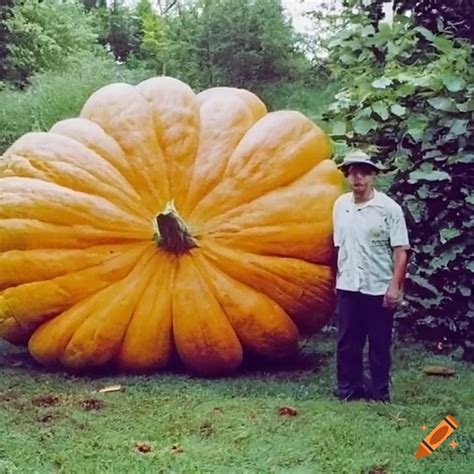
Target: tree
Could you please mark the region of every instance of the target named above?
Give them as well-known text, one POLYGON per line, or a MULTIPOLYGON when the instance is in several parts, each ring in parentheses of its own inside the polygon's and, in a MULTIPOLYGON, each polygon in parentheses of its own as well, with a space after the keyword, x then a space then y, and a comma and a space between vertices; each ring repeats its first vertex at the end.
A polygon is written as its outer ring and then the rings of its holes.
POLYGON ((8 70, 6 60, 8 52, 9 32, 7 24, 7 20, 11 13, 11 9, 13 5, 13 0, 5 0, 1 6, 0 4, 0 81, 6 79, 8 70))
POLYGON ((7 51, 5 63, 5 78, 19 84, 24 84, 32 74, 41 70, 59 68, 72 56, 77 52, 87 50, 91 51, 96 47, 96 37, 90 17, 85 13, 83 7, 73 0, 24 0, 15 4, 11 9, 9 17, 5 21, 8 37, 7 51))
POLYGON ((81 0, 81 2, 84 6, 87 12, 95 8, 107 8, 107 0, 81 0))
POLYGON ((142 0, 135 11, 135 15, 140 19, 141 31, 141 43, 139 49, 130 57, 143 61, 158 72, 177 76, 198 88, 220 84, 250 87, 257 82, 275 80, 297 76, 299 69, 310 64, 296 46, 296 36, 291 25, 285 17, 280 0, 244 0, 237 2, 229 0, 201 0, 197 2, 168 2, 168 6, 174 5, 165 15, 160 15, 150 9, 147 0, 142 0))
POLYGON ((122 61, 126 61, 131 54, 138 51, 140 43, 140 24, 138 18, 129 7, 123 6, 119 0, 114 0, 111 9, 108 9, 105 30, 103 37, 104 46, 108 47, 113 53, 116 59, 122 61))
POLYGON ((454 36, 469 39, 472 44, 474 41, 474 2, 470 0, 395 0, 394 5, 394 10, 399 14, 409 11, 413 12, 415 22, 419 25, 424 27, 435 33, 445 30, 449 31, 454 36))

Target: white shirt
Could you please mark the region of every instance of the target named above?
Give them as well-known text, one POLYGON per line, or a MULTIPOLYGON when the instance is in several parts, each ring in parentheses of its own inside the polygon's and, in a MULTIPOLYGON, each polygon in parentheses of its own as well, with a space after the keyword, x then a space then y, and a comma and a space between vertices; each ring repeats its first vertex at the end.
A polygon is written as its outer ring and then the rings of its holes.
POLYGON ((333 209, 334 245, 339 248, 338 253, 336 288, 343 290, 354 291, 372 295, 381 295, 385 294, 393 274, 393 247, 400 246, 409 246, 408 233, 402 209, 395 201, 385 194, 374 190, 374 197, 369 201, 361 205, 354 203, 352 192, 341 195, 336 201, 333 209))

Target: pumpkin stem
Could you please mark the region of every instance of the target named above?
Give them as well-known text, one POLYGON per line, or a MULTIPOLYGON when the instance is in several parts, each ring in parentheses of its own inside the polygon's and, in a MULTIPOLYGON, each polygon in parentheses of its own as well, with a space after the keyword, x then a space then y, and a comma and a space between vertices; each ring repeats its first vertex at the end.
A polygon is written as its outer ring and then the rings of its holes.
POLYGON ((191 248, 198 246, 196 241, 192 236, 185 223, 174 206, 174 202, 168 202, 164 210, 156 216, 156 220, 159 232, 159 235, 155 234, 154 238, 157 244, 164 249, 170 252, 177 254, 185 253, 191 248))

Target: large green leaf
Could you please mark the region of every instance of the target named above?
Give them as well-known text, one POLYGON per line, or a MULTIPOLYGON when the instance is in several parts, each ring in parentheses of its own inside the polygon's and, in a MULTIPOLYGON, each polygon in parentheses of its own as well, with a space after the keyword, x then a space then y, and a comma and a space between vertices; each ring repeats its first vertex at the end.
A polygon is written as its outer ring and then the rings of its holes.
POLYGON ((457 162, 461 163, 465 163, 470 164, 474 163, 474 153, 466 153, 462 152, 457 155, 457 162))
POLYGON ((426 199, 430 197, 430 191, 429 187, 425 184, 424 184, 418 188, 416 192, 421 199, 426 199))
POLYGON ((366 118, 371 117, 372 113, 372 107, 370 106, 368 106, 363 108, 356 113, 354 118, 357 119, 366 118))
POLYGON ((452 124, 450 130, 450 132, 456 135, 463 135, 466 133, 468 124, 469 124, 469 120, 457 119, 455 119, 452 124))
POLYGON ((453 42, 448 39, 440 36, 436 36, 433 40, 432 42, 435 47, 440 51, 445 54, 448 55, 452 52, 453 48, 453 42))
POLYGON ((393 83, 392 79, 386 78, 387 77, 383 77, 373 81, 371 85, 375 88, 378 89, 385 89, 393 83))
POLYGON ((423 157, 423 159, 428 160, 435 158, 435 159, 441 156, 442 156, 442 154, 440 150, 436 149, 437 150, 430 150, 425 153, 423 157))
POLYGON ((441 79, 445 87, 451 92, 457 92, 462 90, 465 86, 465 82, 463 78, 449 74, 445 74, 441 76, 441 79))
POLYGON ((419 117, 410 117, 407 122, 407 132, 413 139, 418 141, 422 139, 425 129, 427 124, 425 120, 419 117))
POLYGON ((405 114, 406 110, 406 107, 404 107, 398 104, 393 104, 390 108, 391 113, 399 117, 401 117, 405 114))
POLYGON ((418 223, 422 221, 424 216, 424 213, 426 208, 424 203, 413 197, 411 199, 407 199, 405 202, 406 206, 415 222, 418 223))
POLYGON ((416 28, 415 29, 415 30, 422 34, 425 38, 432 42, 435 38, 435 36, 431 31, 426 28, 420 26, 416 28))
POLYGON ((366 37, 372 35, 374 35, 375 31, 374 27, 371 25, 366 25, 361 31, 362 36, 366 37))
POLYGON ((384 121, 388 119, 389 118, 389 114, 387 106, 383 103, 383 102, 379 101, 372 104, 372 108, 375 113, 384 121))
POLYGON ((361 118, 359 119, 353 119, 352 122, 353 127, 354 131, 358 134, 364 135, 368 133, 368 132, 377 128, 378 124, 374 119, 370 118, 361 118))
POLYGON ((452 179, 449 174, 443 171, 433 170, 429 171, 417 170, 409 174, 409 183, 415 183, 419 181, 448 181, 452 179))
MULTIPOLYGON (((441 295, 439 295, 433 298, 422 298, 418 296, 412 295, 406 295, 406 299, 411 302, 414 302, 419 304, 423 307, 427 309, 430 308, 435 308, 439 306, 443 299, 441 295)), ((435 322, 435 319, 433 319, 433 322, 435 322)))
POLYGON ((456 253, 450 249, 443 251, 440 256, 434 257, 431 261, 431 267, 435 270, 446 268, 448 264, 456 258, 456 253))
POLYGON ((472 99, 465 102, 457 103, 456 104, 456 108, 461 112, 473 112, 474 110, 474 99, 472 99))
POLYGON ((440 237, 440 239, 443 244, 461 235, 461 231, 459 229, 453 228, 444 228, 439 231, 440 237))
POLYGON ((454 100, 450 98, 446 97, 435 97, 428 100, 429 104, 434 108, 438 110, 450 112, 454 112, 456 109, 454 100))
POLYGON ((345 135, 346 131, 346 123, 341 121, 337 121, 332 124, 331 133, 333 135, 339 136, 344 135, 345 135))

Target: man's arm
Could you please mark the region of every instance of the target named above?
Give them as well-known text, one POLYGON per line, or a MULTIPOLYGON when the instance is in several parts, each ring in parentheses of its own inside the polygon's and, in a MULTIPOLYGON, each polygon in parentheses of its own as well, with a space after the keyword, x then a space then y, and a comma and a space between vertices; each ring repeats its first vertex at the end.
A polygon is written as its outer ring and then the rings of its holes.
POLYGON ((395 307, 400 301, 402 297, 403 289, 409 257, 409 246, 398 246, 393 249, 394 266, 393 275, 386 293, 384 297, 383 305, 386 307, 395 307))

